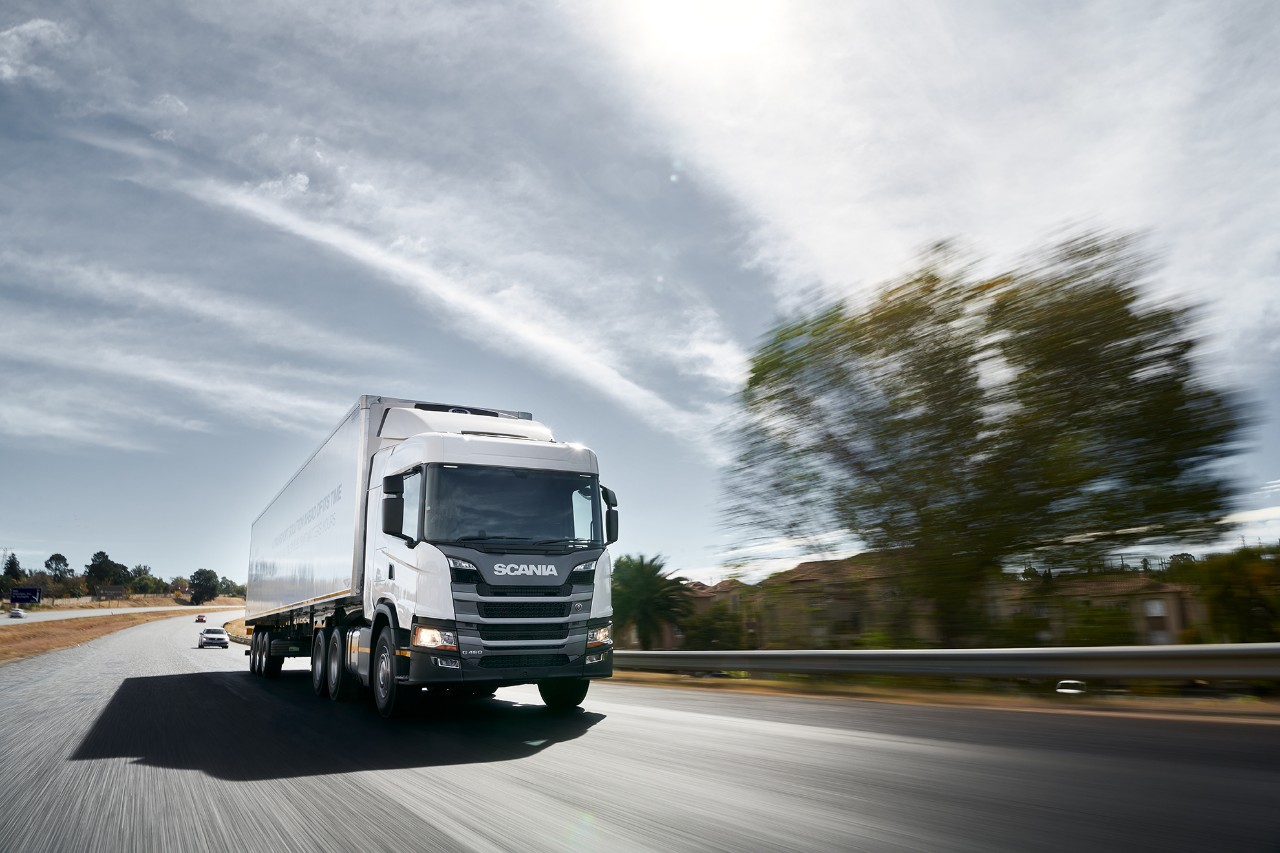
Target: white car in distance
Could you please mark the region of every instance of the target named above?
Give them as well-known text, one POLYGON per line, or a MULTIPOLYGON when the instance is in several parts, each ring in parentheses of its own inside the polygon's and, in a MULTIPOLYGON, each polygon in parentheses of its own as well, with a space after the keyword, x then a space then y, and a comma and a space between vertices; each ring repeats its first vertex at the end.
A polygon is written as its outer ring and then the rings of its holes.
POLYGON ((202 649, 208 646, 220 646, 223 648, 229 648, 229 636, 223 628, 219 627, 207 627, 202 629, 199 636, 198 647, 202 649))

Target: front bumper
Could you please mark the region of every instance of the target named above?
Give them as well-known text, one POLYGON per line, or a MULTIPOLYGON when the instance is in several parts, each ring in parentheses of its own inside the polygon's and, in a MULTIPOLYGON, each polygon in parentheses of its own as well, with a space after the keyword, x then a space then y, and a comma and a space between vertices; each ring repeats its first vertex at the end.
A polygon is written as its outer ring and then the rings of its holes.
POLYGON ((556 652, 529 651, 518 653, 489 653, 464 657, 457 653, 410 649, 407 659, 402 655, 397 658, 403 662, 400 680, 406 683, 433 686, 497 687, 532 683, 544 680, 563 678, 607 678, 612 676, 612 649, 601 647, 576 657, 556 652), (588 665, 587 659, 597 657, 602 659, 588 665))

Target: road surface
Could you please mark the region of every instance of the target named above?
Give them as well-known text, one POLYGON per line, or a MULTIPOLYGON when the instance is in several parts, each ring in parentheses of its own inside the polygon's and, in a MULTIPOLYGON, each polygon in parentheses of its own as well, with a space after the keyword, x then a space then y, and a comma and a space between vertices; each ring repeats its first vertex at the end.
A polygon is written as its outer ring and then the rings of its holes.
POLYGON ((0 625, 15 625, 24 622, 36 622, 137 613, 167 611, 181 611, 190 616, 192 623, 196 614, 203 613, 209 618, 209 624, 214 625, 221 624, 221 621, 215 620, 215 616, 222 616, 224 622, 243 614, 243 607, 212 607, 204 608, 188 605, 172 605, 168 606, 130 607, 113 608, 109 606, 100 608, 65 610, 24 611, 25 615, 20 619, 10 619, 6 610, 0 625))
POLYGON ((502 689, 495 699, 443 707, 406 721, 383 721, 367 703, 339 704, 313 698, 303 660, 272 682, 248 676, 243 648, 196 650, 197 627, 185 617, 138 626, 76 648, 0 666, 0 850, 303 851, 740 851, 1275 851, 1280 850, 1280 726, 945 708, 595 684, 581 712, 561 717, 545 711, 531 688, 502 689))

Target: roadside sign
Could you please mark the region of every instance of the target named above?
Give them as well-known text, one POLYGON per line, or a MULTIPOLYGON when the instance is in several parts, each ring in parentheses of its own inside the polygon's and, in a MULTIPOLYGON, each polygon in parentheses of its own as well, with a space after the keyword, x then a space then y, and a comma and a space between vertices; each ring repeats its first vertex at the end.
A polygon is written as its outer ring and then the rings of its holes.
POLYGON ((39 604, 42 600, 42 588, 26 588, 16 587, 11 589, 10 594, 10 605, 29 604, 39 604))

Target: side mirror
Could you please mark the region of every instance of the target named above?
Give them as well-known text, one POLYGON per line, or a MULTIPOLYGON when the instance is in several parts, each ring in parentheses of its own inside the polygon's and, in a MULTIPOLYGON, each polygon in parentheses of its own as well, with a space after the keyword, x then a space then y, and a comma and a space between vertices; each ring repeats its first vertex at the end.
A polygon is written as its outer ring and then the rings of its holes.
POLYGON ((404 511, 404 480, 402 476, 385 476, 382 483, 384 496, 381 508, 381 522, 382 532, 403 540, 410 541, 403 535, 404 511))
POLYGON ((606 544, 614 544, 618 539, 618 513, 616 509, 611 508, 606 511, 605 519, 606 537, 606 544))
POLYGON ((382 501, 381 516, 382 532, 400 538, 404 539, 403 532, 404 501, 402 497, 395 495, 386 495, 382 501))
POLYGON ((607 487, 600 486, 601 495, 608 508, 605 515, 606 544, 612 544, 618 540, 618 525, 617 498, 615 493, 607 487))

